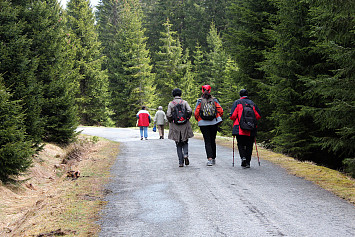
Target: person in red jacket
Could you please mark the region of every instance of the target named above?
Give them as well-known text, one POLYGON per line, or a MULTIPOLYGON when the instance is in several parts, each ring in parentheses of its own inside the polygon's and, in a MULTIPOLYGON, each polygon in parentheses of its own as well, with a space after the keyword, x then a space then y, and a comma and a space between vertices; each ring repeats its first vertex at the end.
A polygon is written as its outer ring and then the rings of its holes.
POLYGON ((147 141, 148 137, 148 127, 151 121, 151 118, 149 112, 147 111, 145 106, 142 106, 142 109, 138 112, 136 116, 138 120, 138 124, 137 124, 140 128, 141 141, 142 139, 143 141, 143 135, 144 133, 144 137, 147 141))
POLYGON ((261 115, 260 111, 253 101, 248 98, 248 92, 246 89, 242 89, 239 94, 240 94, 241 98, 235 101, 233 104, 230 115, 230 119, 234 121, 232 135, 237 137, 238 148, 241 159, 241 166, 246 168, 250 168, 250 164, 253 146, 254 141, 256 136, 257 130, 256 123, 254 128, 249 130, 243 129, 239 126, 243 111, 243 105, 249 104, 253 109, 255 116, 256 121, 260 119, 261 115))
POLYGON ((202 96, 197 101, 194 114, 196 120, 198 121, 198 125, 203 135, 205 146, 206 153, 207 157, 207 166, 211 166, 215 164, 216 154, 216 142, 215 142, 218 126, 222 121, 223 110, 216 98, 212 97, 211 92, 211 85, 203 85, 202 88, 202 96))

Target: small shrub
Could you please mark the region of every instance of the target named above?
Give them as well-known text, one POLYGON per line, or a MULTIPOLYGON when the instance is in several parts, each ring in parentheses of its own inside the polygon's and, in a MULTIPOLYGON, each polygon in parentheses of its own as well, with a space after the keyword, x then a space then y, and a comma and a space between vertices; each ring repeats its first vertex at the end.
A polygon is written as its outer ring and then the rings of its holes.
POLYGON ((349 173, 354 179, 355 177, 355 158, 348 158, 344 160, 343 163, 345 166, 345 172, 349 173))

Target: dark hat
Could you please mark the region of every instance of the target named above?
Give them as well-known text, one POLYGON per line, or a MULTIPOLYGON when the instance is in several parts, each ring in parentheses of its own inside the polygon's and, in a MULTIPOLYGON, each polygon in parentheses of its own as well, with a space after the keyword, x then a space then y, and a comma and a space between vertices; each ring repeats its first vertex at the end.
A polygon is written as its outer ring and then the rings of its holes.
POLYGON ((241 97, 248 96, 248 91, 245 89, 242 89, 242 91, 241 89, 239 93, 241 97))

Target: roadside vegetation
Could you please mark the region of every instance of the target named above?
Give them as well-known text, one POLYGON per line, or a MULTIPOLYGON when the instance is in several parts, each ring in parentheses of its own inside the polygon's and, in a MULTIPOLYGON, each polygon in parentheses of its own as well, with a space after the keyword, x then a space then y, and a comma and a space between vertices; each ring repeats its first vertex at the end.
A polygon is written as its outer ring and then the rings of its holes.
POLYGON ((78 141, 65 148, 50 144, 46 144, 43 150, 34 160, 33 165, 25 176, 21 176, 17 183, 0 184, 0 236, 73 236, 96 236, 100 229, 98 222, 100 211, 105 203, 103 199, 106 192, 104 186, 110 178, 110 168, 117 157, 119 143, 93 137, 80 136, 78 141), (72 174, 79 172, 78 177, 72 174))

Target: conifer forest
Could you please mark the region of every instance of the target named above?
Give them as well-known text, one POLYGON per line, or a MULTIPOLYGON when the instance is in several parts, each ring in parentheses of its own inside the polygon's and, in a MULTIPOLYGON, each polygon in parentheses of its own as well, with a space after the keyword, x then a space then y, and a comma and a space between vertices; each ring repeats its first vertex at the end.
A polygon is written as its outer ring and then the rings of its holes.
MULTIPOLYGON (((132 127, 136 124, 136 114, 144 104, 153 117, 158 106, 166 110, 174 88, 180 88, 184 99, 194 108, 196 101, 201 95, 201 86, 207 84, 212 86, 212 95, 218 99, 224 111, 220 134, 231 137, 232 121, 228 118, 232 104, 239 96, 239 91, 244 88, 248 90, 249 96, 258 106, 263 114, 259 123, 257 141, 265 147, 291 156, 302 161, 307 160, 333 168, 355 173, 355 1, 351 0, 101 0, 94 9, 88 0, 68 0, 66 7, 62 7, 58 0, 0 0, 0 180, 6 182, 10 178, 21 174, 31 165, 32 157, 40 151, 45 141, 65 146, 76 138, 78 125, 132 127)), ((198 131, 197 122, 192 118, 193 127, 198 131)))

